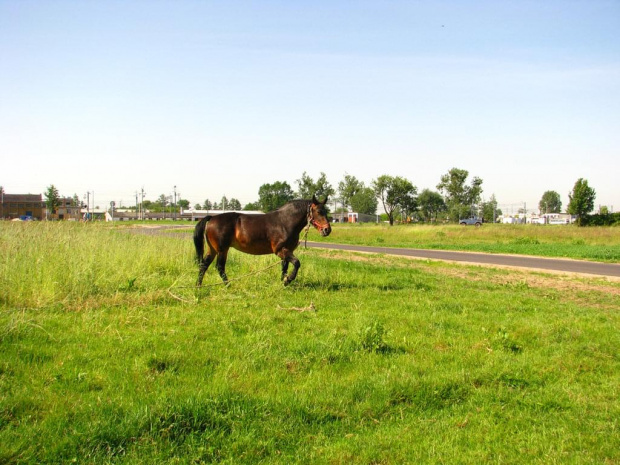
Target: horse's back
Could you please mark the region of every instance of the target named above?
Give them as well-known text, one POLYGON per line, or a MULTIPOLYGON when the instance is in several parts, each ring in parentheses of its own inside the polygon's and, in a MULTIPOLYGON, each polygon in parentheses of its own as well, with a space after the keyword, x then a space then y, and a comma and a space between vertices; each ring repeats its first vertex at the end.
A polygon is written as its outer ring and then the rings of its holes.
POLYGON ((270 254, 275 252, 274 245, 274 229, 268 220, 270 218, 266 215, 255 215, 241 214, 236 220, 235 239, 232 244, 233 247, 243 252, 256 255, 270 254))
POLYGON ((207 226, 207 237, 214 247, 218 251, 232 247, 243 252, 256 255, 269 254, 274 252, 271 241, 268 233, 269 229, 265 221, 265 215, 254 215, 235 212, 227 212, 221 214, 215 215, 209 222, 207 226))

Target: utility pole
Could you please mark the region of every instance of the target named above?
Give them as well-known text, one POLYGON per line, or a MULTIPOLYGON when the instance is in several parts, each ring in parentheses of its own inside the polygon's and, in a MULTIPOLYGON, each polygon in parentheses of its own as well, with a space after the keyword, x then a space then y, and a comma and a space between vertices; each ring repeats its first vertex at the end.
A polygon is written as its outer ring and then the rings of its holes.
POLYGON ((86 204, 87 210, 86 219, 87 221, 90 220, 90 191, 87 191, 87 192, 84 197, 86 198, 86 204))
POLYGON ((144 187, 142 187, 141 190, 141 202, 140 206, 141 214, 141 219, 143 220, 145 219, 144 204, 143 206, 144 201, 144 197, 146 194, 144 190, 144 187))
POLYGON ((178 202, 180 202, 181 198, 181 193, 179 192, 177 192, 177 200, 176 211, 178 211, 179 217, 180 219, 180 212, 181 214, 180 207, 179 205, 178 207, 178 202))
POLYGON ((173 191, 174 193, 173 211, 174 211, 173 218, 176 222, 176 209, 177 197, 177 193, 176 189, 177 187, 175 184, 173 191))

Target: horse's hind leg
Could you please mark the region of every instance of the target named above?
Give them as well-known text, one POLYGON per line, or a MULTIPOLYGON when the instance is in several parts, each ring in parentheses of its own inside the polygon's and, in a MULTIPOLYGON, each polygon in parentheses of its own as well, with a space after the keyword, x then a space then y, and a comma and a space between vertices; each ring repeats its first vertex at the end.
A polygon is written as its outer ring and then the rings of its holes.
POLYGON ((207 254, 201 262, 200 265, 198 278, 197 283, 197 288, 201 286, 205 274, 211 264, 215 258, 218 253, 209 245, 207 254))
POLYGON ((229 284, 229 281, 225 271, 225 269, 227 258, 228 250, 220 250, 220 252, 218 253, 216 265, 219 273, 222 279, 225 284, 229 284))
POLYGON ((202 284, 203 279, 206 272, 212 262, 214 258, 215 257, 211 255, 207 255, 202 261, 200 265, 198 279, 196 284, 199 288, 202 284))

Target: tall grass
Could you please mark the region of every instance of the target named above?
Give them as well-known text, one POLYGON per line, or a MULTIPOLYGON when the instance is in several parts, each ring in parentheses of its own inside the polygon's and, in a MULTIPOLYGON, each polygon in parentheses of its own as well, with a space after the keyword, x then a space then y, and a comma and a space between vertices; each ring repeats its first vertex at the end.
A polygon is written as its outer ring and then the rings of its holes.
MULTIPOLYGON (((209 270, 202 290, 192 289, 196 274, 189 238, 142 236, 98 225, 42 224, 1 225, 0 398, 0 463, 616 463, 620 458, 617 424, 620 413, 620 385, 618 285, 595 279, 584 280, 317 250, 299 250, 302 267, 297 281, 285 289, 279 281, 279 270, 274 269, 222 286, 215 270, 209 270), (45 256, 38 271, 23 263, 45 256)), ((273 264, 275 257, 256 257, 230 252, 229 277, 238 277, 273 264)))
POLYGON ((116 293, 129 290, 138 294, 148 292, 177 277, 180 271, 187 268, 189 252, 189 243, 181 250, 171 252, 164 237, 146 237, 140 234, 120 234, 114 229, 101 224, 65 223, 42 222, 36 223, 3 224, 0 230, 0 303, 21 307, 42 307, 53 304, 70 306, 75 302, 81 303, 89 297, 103 296, 112 300, 116 293))

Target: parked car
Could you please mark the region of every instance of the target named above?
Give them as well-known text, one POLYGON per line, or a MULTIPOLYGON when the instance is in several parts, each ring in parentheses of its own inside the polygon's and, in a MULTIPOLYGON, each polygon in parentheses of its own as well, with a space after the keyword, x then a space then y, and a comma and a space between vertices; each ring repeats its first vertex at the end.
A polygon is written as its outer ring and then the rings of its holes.
POLYGON ((475 227, 479 227, 483 224, 483 220, 482 218, 472 217, 473 218, 468 218, 459 220, 459 224, 463 226, 470 225, 477 226, 475 227))

